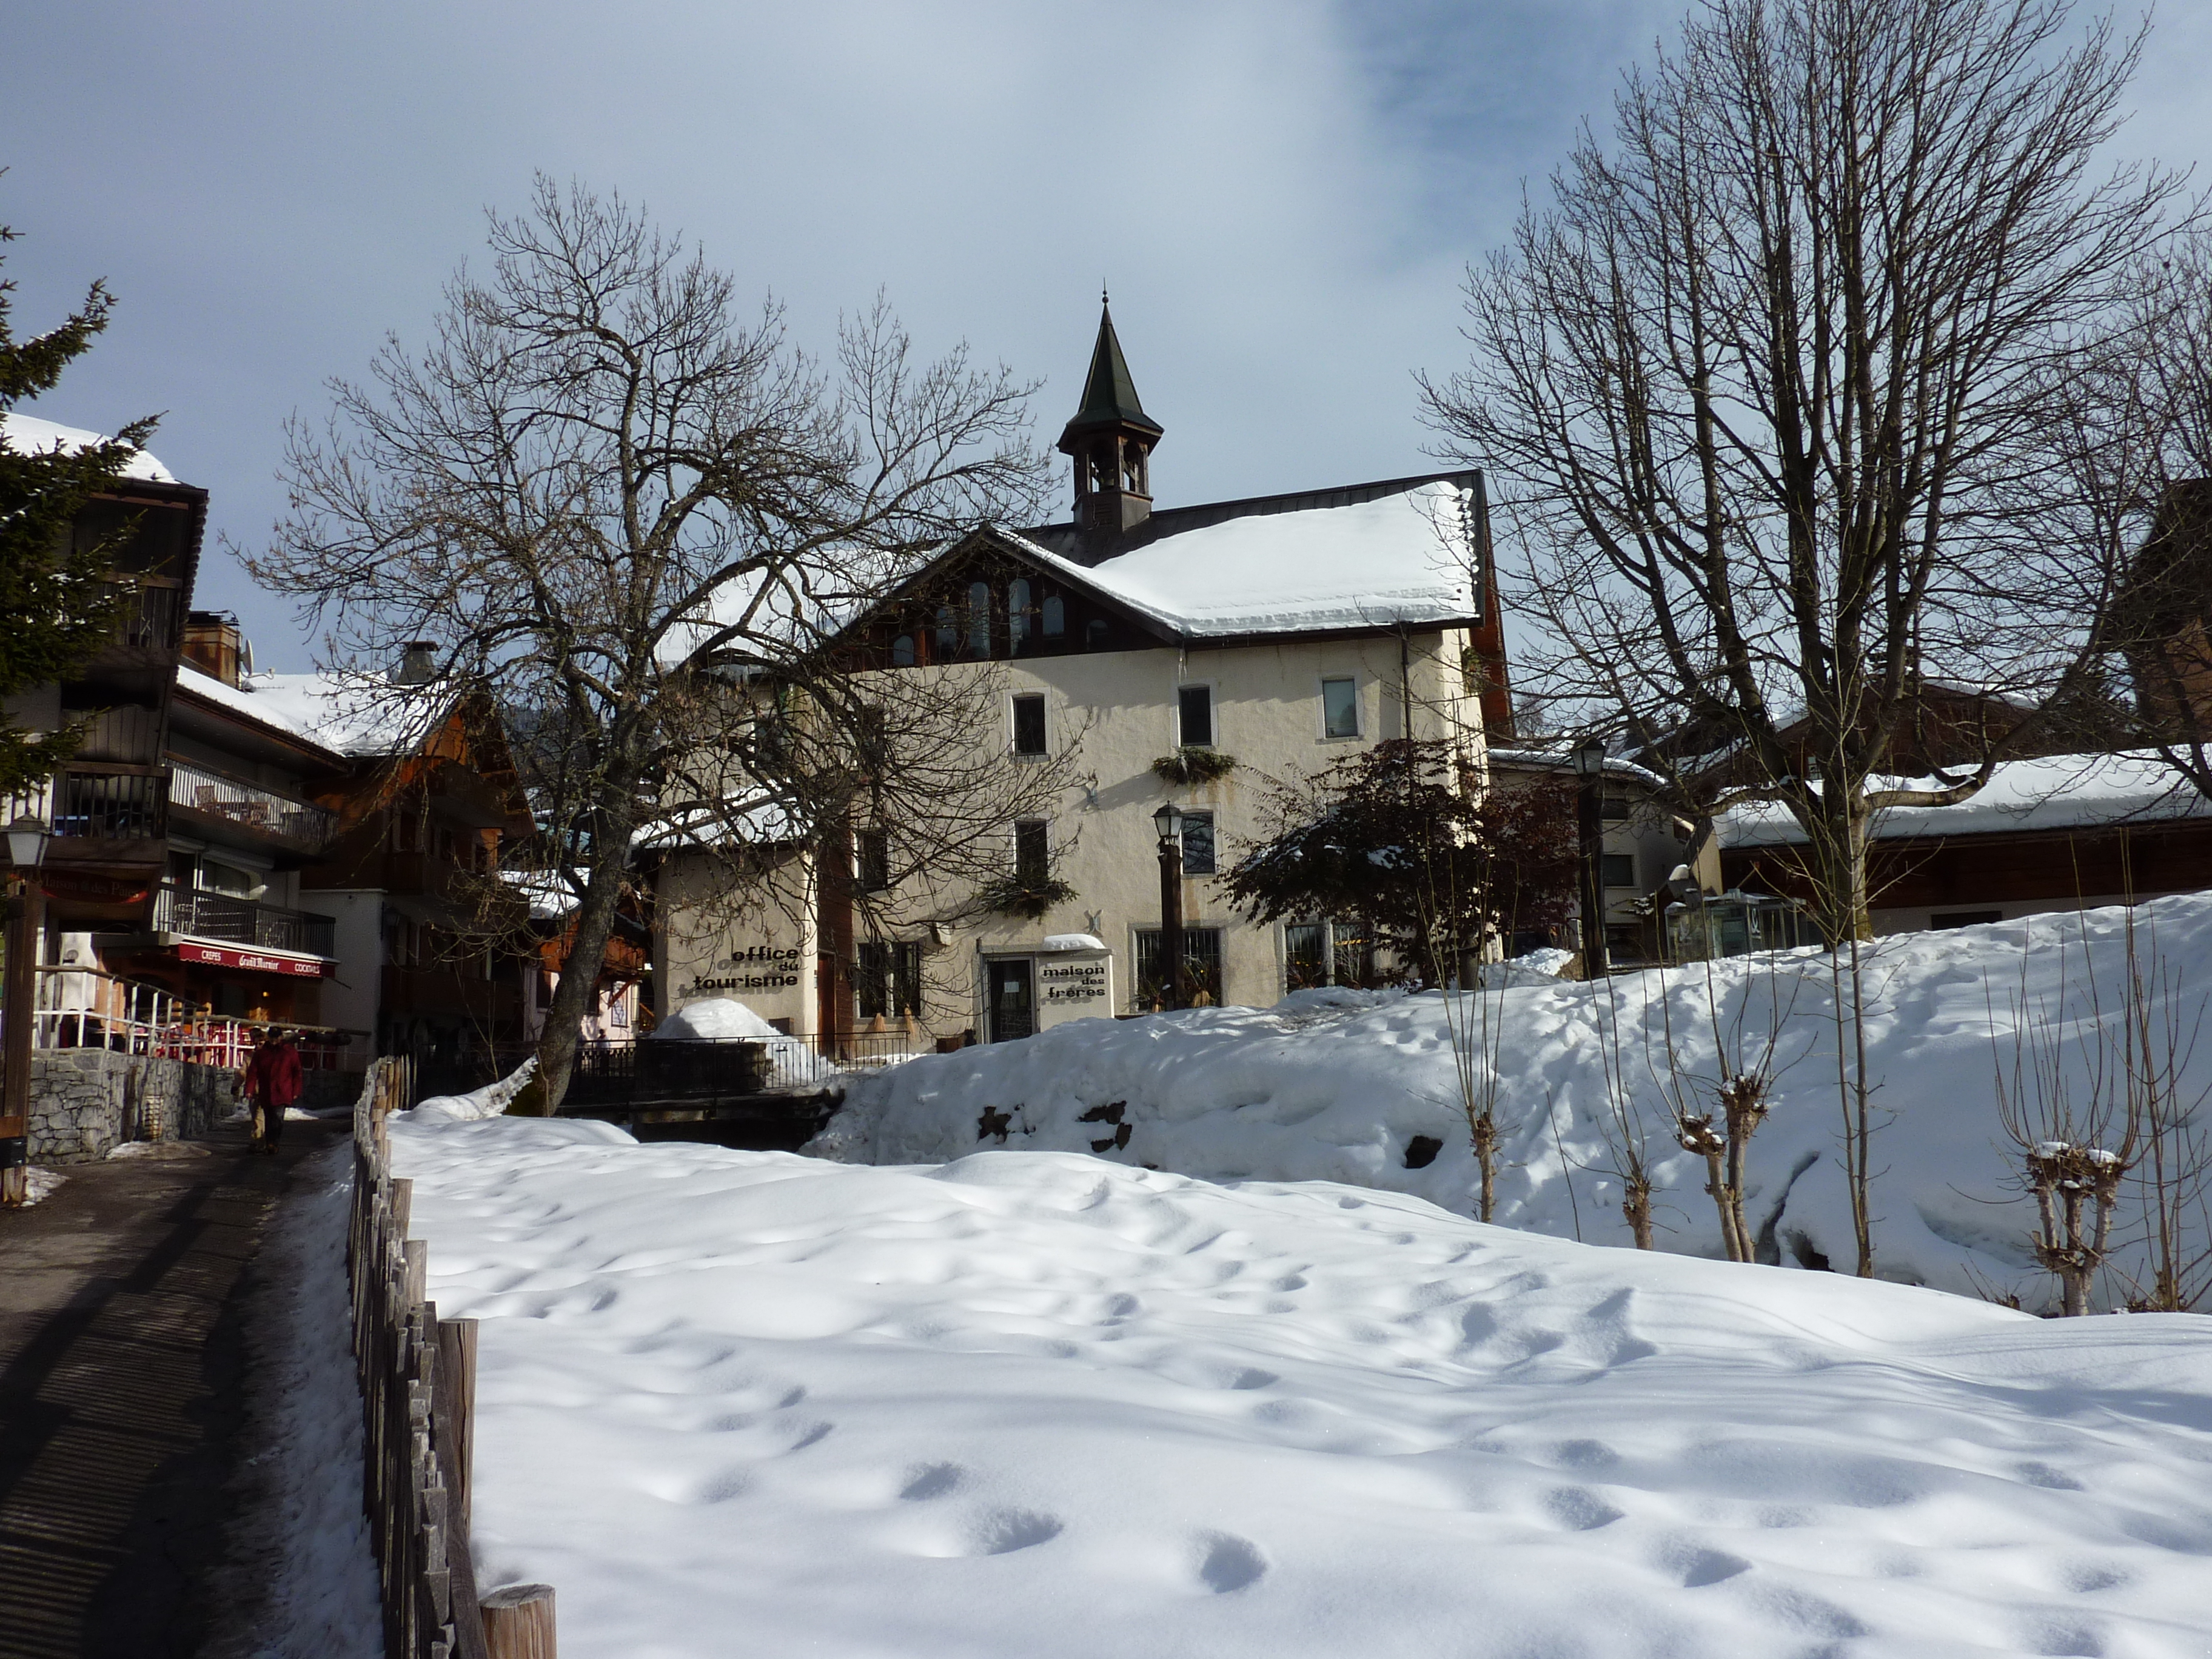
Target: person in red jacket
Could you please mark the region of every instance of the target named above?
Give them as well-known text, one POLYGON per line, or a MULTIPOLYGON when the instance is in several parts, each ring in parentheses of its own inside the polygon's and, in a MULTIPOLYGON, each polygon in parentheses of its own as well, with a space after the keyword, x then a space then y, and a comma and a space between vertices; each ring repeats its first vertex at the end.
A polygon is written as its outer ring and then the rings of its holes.
POLYGON ((244 1088, 252 1110, 254 1150, 267 1155, 276 1154, 286 1111, 300 1097, 302 1086, 301 1061, 289 1030, 276 1029, 264 1035, 248 1063, 244 1088))

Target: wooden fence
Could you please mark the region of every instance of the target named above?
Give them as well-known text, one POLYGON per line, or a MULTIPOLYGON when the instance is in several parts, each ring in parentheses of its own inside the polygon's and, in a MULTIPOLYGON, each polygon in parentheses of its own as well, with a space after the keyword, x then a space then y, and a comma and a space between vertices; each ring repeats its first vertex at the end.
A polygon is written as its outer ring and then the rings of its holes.
POLYGON ((478 1597, 468 1540, 477 1322, 441 1319, 427 1296, 427 1243, 408 1238, 412 1183, 390 1175, 389 1116, 410 1103, 413 1067, 408 1060, 386 1057, 373 1063, 354 1114, 354 1179, 348 1245, 354 1336, 363 1409, 366 1511, 380 1569, 386 1659, 555 1659, 553 1590, 544 1585, 513 1585, 478 1597))

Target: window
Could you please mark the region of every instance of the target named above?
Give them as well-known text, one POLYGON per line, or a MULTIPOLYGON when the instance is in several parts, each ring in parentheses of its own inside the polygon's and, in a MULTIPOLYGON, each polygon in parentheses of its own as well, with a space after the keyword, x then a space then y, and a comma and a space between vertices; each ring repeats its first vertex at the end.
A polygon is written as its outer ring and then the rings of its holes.
POLYGON ((1333 984, 1370 989, 1380 984, 1376 946, 1372 930, 1363 924, 1340 922, 1331 924, 1333 984))
POLYGON ((1356 679, 1347 677, 1326 678, 1322 681, 1322 692, 1324 737, 1328 738, 1357 738, 1359 732, 1356 679))
POLYGON ((1202 686, 1182 686, 1178 692, 1180 742, 1183 746, 1212 747, 1214 742, 1212 700, 1211 687, 1202 686))
MULTIPOLYGON (((1221 1001, 1223 932, 1216 927, 1186 927, 1183 932, 1186 991, 1188 1006, 1215 1006, 1221 1001)), ((1134 1012, 1146 1012, 1167 1006, 1168 990, 1163 969, 1159 929, 1136 930, 1136 960, 1131 1005, 1134 1012)))
POLYGON ((854 983, 859 1014, 862 1018, 894 1018, 921 1013, 921 946, 915 943, 869 941, 860 945, 854 983))
POLYGON ((949 605, 938 607, 936 617, 936 651, 939 660, 949 660, 957 653, 959 636, 954 610, 949 605))
POLYGON ((915 665, 916 659, 916 647, 914 635, 908 634, 902 634, 895 639, 891 647, 890 658, 893 667, 904 667, 915 665))
POLYGON ((1637 884, 1634 855, 1630 854, 1603 854, 1601 857, 1601 873, 1602 884, 1608 888, 1634 888, 1637 884))
POLYGON ((1631 804, 1626 795, 1614 793, 1606 793, 1601 798, 1601 817, 1607 822, 1620 822, 1627 820, 1632 815, 1631 804))
POLYGON ((1015 881, 1021 887, 1033 889, 1041 886, 1049 879, 1048 824, 1042 820, 1018 821, 1014 826, 1015 881))
POLYGON ((1042 633, 1046 639, 1063 638, 1066 632, 1066 610, 1064 599, 1059 594, 1048 594, 1042 603, 1042 633))
POLYGON ((1212 874, 1216 872, 1216 842, 1213 815, 1210 812, 1187 812, 1182 815, 1182 869, 1186 875, 1212 874))
POLYGON ((857 838, 856 854, 856 878, 858 888, 864 892, 878 892, 890 887, 889 837, 886 830, 867 829, 860 831, 857 838))
POLYGON ((1291 991, 1323 987, 1328 982, 1327 926, 1323 923, 1287 924, 1285 928, 1285 990, 1291 991))
POLYGON ((1047 751, 1045 697, 1041 694, 1020 694, 1012 698, 1012 722, 1013 751, 1017 756, 1043 757, 1047 751))
POLYGON ((1018 578, 1011 583, 1008 592, 1008 623, 1010 654, 1020 654, 1034 629, 1035 617, 1030 581, 1024 578, 1018 578))
POLYGON ((977 580, 969 586, 968 608, 968 648, 970 654, 981 659, 991 656, 991 592, 988 583, 977 580))
POLYGON ((1085 634, 1085 649, 1090 650, 1101 650, 1107 647, 1109 635, 1108 623, 1102 618, 1093 618, 1086 622, 1085 634))

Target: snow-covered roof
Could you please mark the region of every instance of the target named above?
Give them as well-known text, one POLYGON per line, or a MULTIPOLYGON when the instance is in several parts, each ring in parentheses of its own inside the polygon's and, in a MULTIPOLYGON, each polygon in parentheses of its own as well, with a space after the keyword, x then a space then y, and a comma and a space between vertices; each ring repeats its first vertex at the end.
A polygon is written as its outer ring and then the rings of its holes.
POLYGON ((1439 478, 1366 501, 1234 517, 1159 538, 1089 568, 1068 560, 1019 535, 1003 532, 1027 553, 1079 585, 1093 588, 1184 636, 1200 639, 1386 625, 1403 622, 1433 624, 1464 620, 1474 614, 1463 500, 1455 483, 1439 478))
POLYGON ((393 695, 383 674, 264 673, 244 675, 237 688, 182 663, 176 672, 179 690, 294 738, 301 739, 336 755, 359 758, 390 755, 410 747, 451 707, 451 692, 433 684, 404 697, 393 695))
MULTIPOLYGON (((1939 838, 1968 835, 2103 827, 2122 823, 2212 817, 2212 805, 2153 754, 2061 755, 2001 763, 1984 788, 1963 802, 1946 806, 1893 808, 1876 815, 1872 831, 1878 839, 1939 838)), ((1722 815, 1717 826, 1722 845, 1729 848, 1803 842, 1807 836, 1785 808, 1774 801, 1742 805, 1722 815)), ((1869 778, 1868 788, 1945 787, 1938 778, 1869 778)))
MULTIPOLYGON (((106 434, 64 426, 16 412, 0 413, 0 441, 20 453, 75 453, 85 448, 112 441, 106 434)), ((179 482, 150 451, 139 450, 122 470, 122 477, 149 482, 172 483, 179 482)))

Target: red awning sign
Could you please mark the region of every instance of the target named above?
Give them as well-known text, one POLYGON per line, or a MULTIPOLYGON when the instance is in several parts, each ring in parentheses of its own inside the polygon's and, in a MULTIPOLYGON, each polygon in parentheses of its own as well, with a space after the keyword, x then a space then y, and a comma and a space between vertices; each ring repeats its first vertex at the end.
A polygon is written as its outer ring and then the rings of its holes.
POLYGON ((192 943, 179 943, 175 947, 180 962, 236 969, 304 977, 325 977, 334 973, 335 964, 322 959, 192 943))

